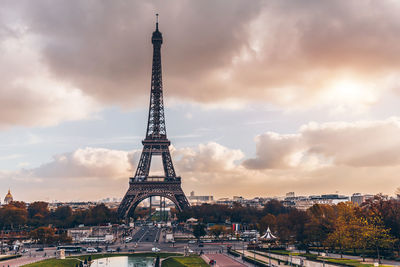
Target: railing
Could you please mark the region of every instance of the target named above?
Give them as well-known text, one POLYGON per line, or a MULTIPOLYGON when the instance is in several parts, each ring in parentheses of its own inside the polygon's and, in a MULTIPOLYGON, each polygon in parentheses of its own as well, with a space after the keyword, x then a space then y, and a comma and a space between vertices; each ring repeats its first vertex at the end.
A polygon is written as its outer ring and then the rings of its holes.
POLYGON ((181 177, 175 177, 174 179, 170 179, 163 176, 148 176, 146 177, 130 177, 130 183, 139 182, 179 182, 181 181, 181 177))

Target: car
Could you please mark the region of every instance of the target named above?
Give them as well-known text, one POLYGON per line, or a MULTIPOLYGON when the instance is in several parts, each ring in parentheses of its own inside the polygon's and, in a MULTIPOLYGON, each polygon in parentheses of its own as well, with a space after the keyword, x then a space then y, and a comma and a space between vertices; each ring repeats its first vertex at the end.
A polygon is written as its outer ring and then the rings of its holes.
POLYGON ((197 246, 202 247, 204 247, 204 245, 205 244, 201 243, 197 246))
POLYGON ((127 243, 131 242, 133 238, 131 237, 126 237, 125 239, 125 243, 127 243))
POLYGON ((116 252, 116 250, 112 248, 108 248, 107 251, 107 252, 111 253, 116 252))
POLYGON ((90 247, 88 247, 86 251, 88 253, 97 253, 98 252, 97 249, 90 247))
POLYGON ((194 251, 190 249, 188 249, 188 253, 194 253, 194 251))
POLYGON ((128 252, 135 252, 135 250, 133 249, 129 249, 128 252))
POLYGON ((211 240, 205 240, 202 242, 207 243, 211 243, 213 241, 211 240))
POLYGON ((193 244, 196 243, 196 240, 192 240, 188 241, 189 244, 193 244))
POLYGON ((44 251, 44 248, 37 248, 36 251, 44 251))
POLYGON ((24 249, 23 248, 22 253, 25 253, 29 252, 29 249, 24 249))
POLYGON ((94 248, 99 252, 102 252, 104 250, 102 248, 98 247, 94 248))
POLYGON ((160 249, 156 247, 153 247, 152 250, 152 252, 160 252, 160 249))

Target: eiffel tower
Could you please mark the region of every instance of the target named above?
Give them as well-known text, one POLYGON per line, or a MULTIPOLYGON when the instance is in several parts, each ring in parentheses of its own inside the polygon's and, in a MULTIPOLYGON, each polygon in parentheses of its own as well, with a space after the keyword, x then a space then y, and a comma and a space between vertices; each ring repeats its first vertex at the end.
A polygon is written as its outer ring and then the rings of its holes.
POLYGON ((143 148, 136 172, 129 182, 129 188, 118 208, 118 214, 120 218, 125 218, 132 217, 134 210, 141 201, 152 196, 158 196, 166 198, 172 201, 180 212, 189 205, 188 201, 181 187, 181 177, 176 176, 169 149, 171 143, 167 138, 164 112, 161 59, 161 46, 163 42, 162 35, 158 28, 158 13, 157 15, 156 29, 152 35, 153 53, 152 72, 150 102, 146 135, 145 139, 142 142, 143 148), (164 172, 164 176, 151 176, 149 175, 152 156, 161 156, 164 172))

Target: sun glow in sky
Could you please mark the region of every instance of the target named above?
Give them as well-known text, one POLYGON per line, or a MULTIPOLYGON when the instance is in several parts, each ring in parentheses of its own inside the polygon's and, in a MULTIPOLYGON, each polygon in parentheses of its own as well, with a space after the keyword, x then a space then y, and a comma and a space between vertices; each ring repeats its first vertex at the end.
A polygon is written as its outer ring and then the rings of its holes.
POLYGON ((154 29, 154 13, 160 13, 160 30, 163 34, 162 56, 165 110, 168 136, 173 145, 171 149, 176 171, 182 178, 184 191, 223 197, 241 195, 246 197, 283 195, 291 190, 299 194, 320 194, 338 191, 343 194, 380 192, 391 195, 400 184, 397 179, 400 168, 400 111, 399 107, 400 53, 398 28, 400 7, 395 1, 331 1, 307 0, 296 2, 287 0, 255 1, 237 0, 205 1, 106 1, 82 2, 62 0, 38 1, 6 1, 0 9, 0 196, 10 188, 16 200, 93 200, 109 197, 122 197, 136 168, 147 123, 152 53, 150 37, 154 29))
POLYGON ((354 112, 364 112, 372 105, 378 100, 379 92, 376 87, 365 81, 359 81, 354 79, 348 78, 338 78, 333 81, 331 85, 326 94, 326 98, 331 100, 336 106, 338 112, 341 108, 343 112, 347 109, 353 109, 354 112))

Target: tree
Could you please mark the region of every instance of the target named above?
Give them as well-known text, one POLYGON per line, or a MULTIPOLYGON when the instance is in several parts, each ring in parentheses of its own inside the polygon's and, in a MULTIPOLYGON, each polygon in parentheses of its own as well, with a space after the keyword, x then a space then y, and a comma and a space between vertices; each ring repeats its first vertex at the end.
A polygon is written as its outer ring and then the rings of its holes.
POLYGON ((390 235, 390 229, 385 228, 383 224, 382 220, 379 216, 375 215, 376 216, 371 216, 364 220, 364 226, 362 230, 363 232, 364 242, 366 242, 371 248, 376 250, 377 255, 379 263, 381 263, 380 254, 381 249, 390 247, 397 240, 390 235))
POLYGON ((334 207, 329 205, 325 205, 315 204, 307 210, 310 220, 305 226, 305 231, 307 242, 311 243, 315 246, 322 246, 322 242, 326 240, 328 235, 334 231, 334 224, 336 219, 336 215, 334 207))
POLYGON ((65 244, 66 243, 72 243, 72 238, 69 236, 68 236, 66 232, 64 232, 62 233, 57 236, 56 237, 57 242, 65 244))
POLYGON ((263 211, 264 214, 272 214, 276 216, 280 214, 288 213, 290 210, 290 208, 285 207, 280 201, 273 199, 272 199, 265 204, 263 211))
POLYGON ((48 203, 46 202, 41 201, 37 201, 32 203, 31 203, 28 208, 28 212, 29 218, 38 223, 38 224, 43 223, 41 224, 45 223, 44 220, 49 214, 48 203))
POLYGON ((272 214, 267 214, 259 220, 258 227, 258 231, 259 229, 260 234, 263 234, 269 226, 271 229, 275 229, 276 227, 276 217, 272 214))
POLYGON ((206 231, 205 228, 206 228, 204 224, 199 223, 199 224, 193 226, 193 234, 198 241, 201 237, 206 235, 206 231))
POLYGON ((9 205, 13 206, 20 209, 26 209, 26 203, 22 201, 12 201, 9 205))
POLYGON ((67 206, 59 206, 61 207, 57 207, 55 211, 50 214, 51 219, 51 223, 58 227, 72 227, 73 225, 73 212, 71 207, 67 206))
POLYGON ((341 258, 343 257, 343 252, 344 248, 351 247, 352 241, 350 236, 352 234, 350 226, 355 220, 354 215, 355 217, 353 206, 347 203, 340 203, 336 206, 337 212, 337 217, 334 224, 334 231, 328 235, 326 240, 326 244, 334 248, 339 247, 341 258))
POLYGON ((220 225, 215 225, 209 228, 211 229, 209 230, 211 234, 217 238, 219 238, 220 235, 224 232, 225 228, 224 226, 220 225))
POLYGON ((10 204, 3 206, 0 210, 0 226, 13 229, 15 227, 19 227, 27 223, 27 213, 26 206, 22 203, 24 202, 11 202, 10 204))
POLYGON ((84 221, 86 225, 87 224, 99 224, 111 222, 115 221, 116 215, 112 213, 112 211, 106 206, 102 203, 90 208, 86 217, 84 221))
POLYGON ((53 228, 47 227, 39 227, 39 228, 32 230, 29 234, 30 237, 38 243, 43 244, 49 244, 54 243, 56 239, 55 236, 55 231, 53 228))
POLYGON ((72 216, 72 208, 69 206, 59 206, 61 207, 57 207, 55 211, 53 213, 53 217, 58 220, 66 220, 70 217, 72 216))

